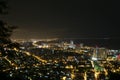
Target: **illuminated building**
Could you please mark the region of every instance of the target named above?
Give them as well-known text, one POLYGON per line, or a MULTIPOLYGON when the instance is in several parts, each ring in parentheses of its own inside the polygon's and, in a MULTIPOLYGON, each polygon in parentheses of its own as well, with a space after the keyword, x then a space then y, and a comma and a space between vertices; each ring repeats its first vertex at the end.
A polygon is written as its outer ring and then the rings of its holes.
POLYGON ((69 49, 67 48, 74 49, 76 48, 76 46, 73 41, 70 41, 70 43, 62 42, 61 47, 65 48, 63 49, 69 49))
POLYGON ((107 57, 107 53, 108 55, 107 51, 108 53, 107 49, 103 48, 99 48, 97 46, 94 50, 93 57, 99 59, 106 59, 107 57))

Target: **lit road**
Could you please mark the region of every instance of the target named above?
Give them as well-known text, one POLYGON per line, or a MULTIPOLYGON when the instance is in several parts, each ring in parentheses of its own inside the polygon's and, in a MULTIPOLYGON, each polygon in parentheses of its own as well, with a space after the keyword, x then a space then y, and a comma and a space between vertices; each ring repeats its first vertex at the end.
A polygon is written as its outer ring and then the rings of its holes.
MULTIPOLYGON (((36 56, 36 55, 26 51, 22 51, 22 53, 24 53, 29 56, 31 56, 35 58, 39 61, 44 62, 42 63, 47 63, 47 61, 42 59, 38 56, 36 56)), ((16 52, 20 51, 16 49, 16 48, 14 49, 16 52)))
POLYGON ((84 80, 87 80, 87 75, 85 71, 84 76, 84 80))
POLYGON ((31 56, 35 58, 39 61, 44 62, 42 63, 47 63, 47 61, 40 58, 40 57, 30 53, 31 52, 24 51, 22 52, 29 56, 31 55, 31 56))
POLYGON ((8 56, 5 56, 4 59, 8 61, 10 65, 16 67, 17 65, 11 61, 11 60, 6 57, 8 56))
POLYGON ((94 62, 91 60, 92 67, 94 68, 94 72, 95 80, 99 79, 98 78, 98 76, 100 72, 97 72, 94 67, 95 67, 94 62))

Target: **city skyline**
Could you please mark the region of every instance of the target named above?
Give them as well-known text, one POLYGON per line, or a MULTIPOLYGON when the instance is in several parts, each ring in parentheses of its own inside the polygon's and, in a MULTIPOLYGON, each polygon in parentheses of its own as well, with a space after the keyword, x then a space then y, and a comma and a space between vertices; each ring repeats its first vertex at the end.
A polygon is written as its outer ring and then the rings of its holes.
POLYGON ((65 1, 59 0, 61 1, 46 0, 42 1, 38 0, 0 0, 0 79, 5 80, 120 80, 120 41, 119 24, 118 20, 119 20, 118 6, 116 1, 92 1, 88 0, 84 1, 69 1, 63 0, 65 1))

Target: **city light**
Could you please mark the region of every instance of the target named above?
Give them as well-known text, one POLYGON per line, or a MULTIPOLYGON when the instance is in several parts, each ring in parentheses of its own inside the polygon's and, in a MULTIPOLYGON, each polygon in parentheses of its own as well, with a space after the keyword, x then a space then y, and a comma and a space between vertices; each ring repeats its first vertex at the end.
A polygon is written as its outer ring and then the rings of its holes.
MULTIPOLYGON (((114 64, 119 65, 117 61, 119 61, 119 59, 113 59, 113 56, 111 56, 110 50, 103 48, 90 47, 82 46, 83 47, 77 46, 74 48, 68 45, 75 45, 73 42, 69 43, 65 42, 65 44, 63 43, 49 43, 44 41, 44 42, 39 42, 35 40, 36 41, 30 42, 25 42, 24 40, 24 44, 21 46, 20 50, 17 48, 5 48, 7 54, 9 53, 11 55, 8 55, 2 57, 2 53, 0 54, 1 56, 0 58, 1 64, 2 65, 6 67, 2 69, 1 68, 0 72, 8 73, 8 77, 13 78, 20 76, 24 79, 34 80, 35 79, 47 79, 54 80, 59 78, 59 80, 79 80, 77 79, 84 80, 90 79, 92 80, 96 80, 100 79, 107 80, 111 77, 108 76, 110 75, 109 72, 110 71, 113 73, 119 73, 120 71, 120 67, 118 66, 114 66, 114 64), (28 45, 27 47, 26 49, 26 44, 28 45), (30 45, 29 44, 33 43, 30 45), (106 56, 107 54, 107 58, 106 56), (32 72, 32 76, 31 74, 32 72)), ((116 53, 118 54, 120 53, 114 52, 116 55, 116 53)), ((111 51, 113 53, 114 50, 111 51)))
POLYGON ((96 61, 97 59, 98 58, 92 57, 92 60, 96 61))

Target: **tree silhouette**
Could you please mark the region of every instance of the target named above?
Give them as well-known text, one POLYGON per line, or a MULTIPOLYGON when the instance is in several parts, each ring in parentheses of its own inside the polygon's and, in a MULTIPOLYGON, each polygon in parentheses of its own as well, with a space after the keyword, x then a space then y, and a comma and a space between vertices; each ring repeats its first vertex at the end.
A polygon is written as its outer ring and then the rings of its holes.
MULTIPOLYGON (((11 36, 13 32, 13 30, 17 28, 16 26, 9 25, 9 24, 0 19, 0 53, 2 53, 2 56, 5 52, 4 47, 10 46, 12 44, 13 44, 10 39, 11 36)), ((6 15, 8 7, 7 4, 7 2, 3 0, 1 0, 0 3, 0 16, 5 15, 6 15)), ((12 45, 12 46, 13 46, 14 45, 12 45)))
MULTIPOLYGON (((11 33, 12 35, 13 30, 17 28, 16 26, 12 26, 8 24, 2 20, 0 20, 0 43, 1 45, 6 44, 11 42, 10 39, 11 33)), ((8 5, 7 7, 7 2, 3 0, 4 1, 0 1, 0 16, 3 15, 5 15, 7 13, 8 5)))

